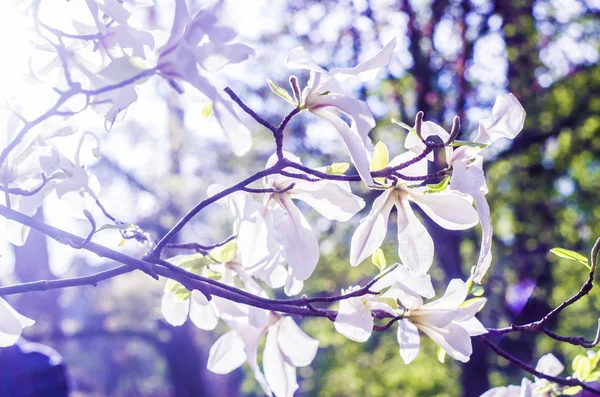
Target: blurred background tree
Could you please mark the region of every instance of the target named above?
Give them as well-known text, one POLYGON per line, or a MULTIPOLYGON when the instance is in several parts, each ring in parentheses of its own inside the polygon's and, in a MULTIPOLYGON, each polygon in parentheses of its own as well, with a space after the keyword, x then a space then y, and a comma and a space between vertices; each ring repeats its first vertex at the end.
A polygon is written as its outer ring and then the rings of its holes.
MULTIPOLYGON (((395 35, 400 42, 383 82, 356 88, 380 121, 371 138, 386 142, 393 156, 401 152, 405 132, 390 123, 392 116, 409 124, 418 110, 425 111, 425 118, 448 127, 456 114, 462 118, 462 140, 470 137, 480 119, 488 117, 496 95, 509 91, 517 96, 528 113, 524 130, 511 146, 489 148, 486 169, 495 234, 493 267, 484 286, 488 303, 479 316, 488 328, 536 320, 579 289, 587 274, 579 264, 550 257, 547 251, 555 245, 586 253, 600 233, 600 72, 597 65, 600 42, 600 4, 593 0, 448 1, 444 0, 279 1, 233 2, 231 15, 240 21, 241 40, 256 47, 260 55, 254 60, 226 71, 222 79, 261 115, 276 122, 290 109, 267 89, 267 77, 284 85, 291 72, 283 64, 289 48, 302 44, 324 67, 355 65, 395 35)), ((162 285, 137 274, 129 274, 98 286, 22 295, 11 300, 18 310, 38 320, 28 338, 50 345, 64 356, 75 396, 137 396, 262 395, 247 367, 222 377, 205 370, 208 350, 218 335, 198 330, 190 323, 176 329, 162 322, 159 310, 162 285)), ((205 195, 208 184, 231 183, 249 171, 261 168, 274 147, 269 133, 253 122, 255 150, 241 159, 232 155, 214 131, 214 121, 200 116, 206 99, 189 87, 180 97, 163 81, 152 81, 141 87, 139 101, 109 135, 99 127, 104 155, 94 168, 104 188, 100 199, 117 219, 135 223, 155 236, 162 236, 175 221, 205 195)), ((374 335, 365 345, 344 339, 326 319, 310 319, 301 325, 322 344, 313 366, 300 369, 300 395, 341 396, 477 396, 492 386, 519 383, 522 373, 475 341, 472 361, 463 365, 450 359, 438 363, 436 346, 424 337, 423 351, 412 366, 402 364, 393 331, 374 335)), ((2 283, 80 275, 111 266, 105 261, 61 246, 32 232, 28 245, 0 258, 2 283)), ((374 277, 378 269, 368 263, 349 268, 349 239, 363 213, 346 224, 333 224, 309 212, 310 220, 321 233, 321 262, 304 291, 309 295, 331 293, 374 277)), ((479 231, 449 232, 428 221, 436 246, 436 262, 431 273, 440 288, 452 278, 466 278, 478 255, 479 231)), ((329 126, 305 115, 295 118, 286 132, 286 147, 312 166, 347 160, 341 142, 329 126)), ((567 364, 584 349, 557 343, 539 334, 515 333, 498 342, 511 353, 532 365, 544 353, 553 352, 567 364)), ((600 297, 596 290, 563 313, 553 329, 561 334, 594 337, 600 310, 600 297)), ((216 205, 185 228, 180 241, 217 242, 232 231, 227 212, 216 205)), ((142 16, 148 27, 170 27, 173 10, 170 1, 157 1, 157 7, 142 16)), ((51 223, 61 220, 61 204, 50 201, 38 215, 51 223)), ((107 232, 98 241, 116 248, 120 240, 117 233, 107 232)), ((398 259, 392 239, 383 247, 390 264, 398 259)), ((131 240, 121 249, 140 255, 144 249, 131 240)), ((74 221, 71 229, 85 236, 87 224, 74 221)), ((362 190, 368 199, 365 214, 376 194, 362 190)))

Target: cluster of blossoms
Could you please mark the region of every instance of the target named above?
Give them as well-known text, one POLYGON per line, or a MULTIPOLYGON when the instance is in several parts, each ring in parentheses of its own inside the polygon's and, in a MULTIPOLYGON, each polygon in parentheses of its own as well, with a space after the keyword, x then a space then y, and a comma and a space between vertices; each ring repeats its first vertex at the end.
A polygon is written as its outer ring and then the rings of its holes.
MULTIPOLYGON (((526 112, 512 94, 498 96, 489 119, 480 120, 477 135, 472 142, 456 141, 456 134, 421 118, 409 130, 404 144, 406 151, 389 160, 386 144, 373 145, 368 135, 377 124, 366 102, 355 98, 345 89, 349 80, 369 81, 391 61, 397 40, 391 39, 378 53, 353 68, 323 69, 302 47, 290 50, 286 66, 311 72, 305 88, 301 91, 296 77, 291 77, 293 96, 286 96, 299 112, 304 110, 327 121, 339 135, 360 178, 370 189, 382 191, 352 235, 348 264, 356 267, 378 251, 385 239, 392 210, 396 209, 398 265, 381 275, 366 294, 351 295, 362 288, 356 285, 343 290, 338 309, 331 317, 336 330, 355 342, 366 342, 375 327, 374 318, 388 318, 397 323, 398 352, 407 364, 414 360, 420 349, 420 332, 430 337, 448 356, 466 363, 472 354, 471 337, 488 332, 475 316, 486 300, 467 299, 471 282, 480 283, 491 264, 492 231, 481 150, 501 138, 514 139, 523 127, 526 112), (434 241, 410 204, 418 206, 431 220, 448 230, 464 230, 482 224, 482 237, 479 258, 469 282, 452 279, 441 299, 424 303, 436 295, 428 272, 434 261, 434 241), (423 185, 436 148, 444 148, 446 167, 441 184, 423 185), (388 170, 387 176, 373 176, 372 171, 388 170)), ((230 64, 242 62, 255 54, 253 48, 233 41, 238 33, 226 19, 223 1, 216 1, 191 16, 184 0, 176 0, 172 30, 161 47, 155 45, 157 35, 146 30, 122 2, 111 0, 90 0, 71 24, 76 33, 67 35, 47 25, 41 25, 60 39, 53 43, 57 56, 43 67, 45 73, 57 73, 56 83, 66 88, 56 114, 74 116, 80 113, 68 95, 85 95, 87 105, 102 116, 108 129, 137 98, 137 86, 155 74, 165 79, 179 92, 184 81, 211 99, 213 115, 221 127, 226 141, 237 156, 249 152, 252 142, 250 131, 237 117, 231 99, 212 81, 211 74, 230 64), (51 69, 62 63, 67 74, 51 69), (78 35, 92 39, 72 39, 78 35)), ((264 189, 234 191, 218 201, 232 213, 235 240, 204 254, 171 257, 167 262, 188 272, 267 300, 270 295, 261 285, 274 289, 283 288, 288 297, 299 294, 319 263, 320 250, 317 235, 294 201, 301 200, 330 221, 347 222, 365 207, 365 201, 353 193, 349 182, 338 178, 315 178, 315 174, 303 171, 299 157, 280 149, 266 162, 266 171, 285 161, 296 164, 295 174, 274 172, 263 178, 264 189)), ((165 321, 177 327, 189 318, 200 329, 213 331, 221 319, 231 330, 217 340, 210 350, 208 369, 216 373, 226 374, 247 362, 266 395, 292 396, 297 388, 296 368, 311 364, 320 343, 303 332, 291 317, 272 311, 239 303, 170 281, 166 282, 161 308, 165 321), (257 363, 262 336, 266 336, 261 366, 257 363)), ((0 168, 1 204, 31 217, 50 193, 82 201, 76 208, 90 208, 97 202, 98 182, 85 168, 85 150, 90 149, 93 158, 99 156, 96 136, 82 129, 65 128, 32 134, 30 124, 7 111, 6 121, 8 134, 0 135, 0 168)), ((34 323, 0 299, 0 346, 13 345, 24 327, 34 323)), ((0 225, 11 243, 24 244, 28 228, 11 220, 0 225)), ((208 188, 209 198, 221 193, 227 187, 215 185, 208 188)), ((152 5, 141 0, 130 0, 130 6, 138 7, 152 5)), ((313 169, 317 175, 331 174, 328 167, 313 169)), ((491 389, 489 396, 509 395, 491 389)), ((524 381, 523 388, 532 386, 524 381)))

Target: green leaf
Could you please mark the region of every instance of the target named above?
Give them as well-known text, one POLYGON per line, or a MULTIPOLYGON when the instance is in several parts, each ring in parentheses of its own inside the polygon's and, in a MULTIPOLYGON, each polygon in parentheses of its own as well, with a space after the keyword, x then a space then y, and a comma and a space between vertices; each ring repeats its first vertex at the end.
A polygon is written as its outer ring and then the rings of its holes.
POLYGON ((479 297, 483 296, 485 289, 480 285, 474 285, 471 290, 471 294, 474 296, 479 297))
POLYGON ((569 387, 562 389, 561 394, 570 396, 578 394, 582 389, 582 387, 580 386, 571 386, 573 387, 569 387))
POLYGON ((574 372, 573 376, 579 379, 583 380, 590 374, 592 370, 592 366, 589 358, 585 355, 578 355, 573 359, 572 366, 574 372))
POLYGON ((447 175, 447 176, 438 183, 437 184, 433 184, 427 185, 427 189, 424 193, 439 193, 445 190, 446 190, 450 180, 450 176, 447 175))
POLYGON ((334 163, 327 167, 326 171, 324 171, 328 174, 335 175, 344 175, 345 173, 348 169, 350 165, 351 164, 347 163, 343 162, 344 163, 334 163))
POLYGON ((293 105, 297 105, 288 92, 283 88, 278 85, 274 82, 272 80, 268 79, 268 83, 271 90, 274 93, 293 105))
POLYGON ((208 268, 206 277, 207 277, 213 280, 218 281, 222 278, 222 274, 218 272, 213 271, 209 269, 208 268))
POLYGON ((562 248, 555 247, 549 251, 559 257, 567 259, 576 261, 582 264, 588 268, 588 270, 591 270, 590 266, 586 257, 574 251, 562 248))
MULTIPOLYGON (((387 147, 383 142, 379 142, 375 145, 374 150, 373 159, 370 164, 370 171, 378 171, 387 167, 389 162, 389 155, 387 147)), ((385 178, 374 178, 375 181, 381 184, 385 184, 385 178)))
POLYGON ((484 144, 467 141, 455 140, 452 144, 452 146, 457 147, 462 146, 466 146, 470 147, 479 148, 483 149, 483 148, 487 147, 487 144, 484 144))
POLYGON ((476 297, 474 298, 468 299, 463 302, 459 307, 462 308, 475 304, 480 303, 481 305, 479 309, 478 308, 478 312, 481 311, 487 302, 487 298, 483 297, 476 297))
POLYGON ((185 301, 191 297, 191 292, 185 288, 182 284, 176 281, 172 280, 168 280, 166 286, 166 287, 169 291, 173 292, 176 299, 181 301, 185 301))
POLYGON ((181 255, 171 258, 170 261, 173 264, 187 271, 191 272, 195 274, 200 274, 202 270, 205 265, 204 256, 198 253, 188 255, 181 255))
POLYGON ((437 356, 438 361, 443 364, 445 361, 446 352, 440 347, 438 347, 437 356))
POLYGON ((398 120, 392 118, 391 121, 393 123, 400 126, 416 136, 418 136, 416 130, 408 125, 398 120))
POLYGON ((233 261, 237 253, 237 243, 234 241, 230 241, 222 246, 214 248, 210 253, 210 257, 211 257, 215 260, 220 263, 227 263, 233 261))
POLYGON ((387 263, 383 252, 379 247, 372 256, 371 258, 372 262, 380 271, 381 273, 387 267, 387 263))
POLYGON ((593 371, 583 380, 586 382, 595 382, 599 380, 600 380, 600 371, 593 371))
POLYGON ((206 118, 213 116, 214 112, 213 107, 213 103, 212 101, 210 102, 204 106, 201 112, 201 115, 206 118))

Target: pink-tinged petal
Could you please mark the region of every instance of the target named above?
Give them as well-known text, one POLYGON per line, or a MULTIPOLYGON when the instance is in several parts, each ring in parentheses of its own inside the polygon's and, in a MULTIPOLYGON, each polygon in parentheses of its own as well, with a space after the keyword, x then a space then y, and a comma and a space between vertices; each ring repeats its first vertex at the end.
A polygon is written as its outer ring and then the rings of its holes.
POLYGON ((436 328, 431 328, 424 325, 418 325, 418 328, 427 335, 451 357, 462 362, 468 362, 472 353, 472 348, 471 339, 467 331, 459 325, 454 323, 451 323, 442 329, 436 328))
POLYGON ((178 299, 172 291, 165 289, 161 303, 161 312, 165 320, 166 321, 173 326, 180 326, 184 324, 187 319, 189 313, 190 303, 189 299, 184 300, 178 299))
POLYGON ((372 318, 371 311, 360 303, 360 298, 351 298, 348 300, 344 300, 340 301, 339 309, 334 324, 335 330, 349 339, 358 342, 365 342, 371 335, 374 323, 372 318), (349 301, 354 299, 358 300, 359 304, 362 308, 358 308, 349 301))
POLYGON ((505 138, 514 139, 521 131, 523 127, 526 114, 525 110, 513 94, 498 95, 492 110, 492 115, 490 119, 484 119, 480 121, 478 135, 473 141, 477 143, 490 144, 501 138, 505 138))
POLYGON ((396 45, 396 38, 393 38, 376 54, 374 56, 352 68, 335 68, 330 71, 330 74, 340 81, 344 81, 350 77, 356 77, 359 81, 364 82, 372 80, 376 77, 380 69, 388 65, 390 61, 396 45))
POLYGON ((397 210, 398 252, 401 262, 409 268, 411 272, 418 274, 426 274, 433 262, 434 252, 434 244, 432 239, 427 230, 417 218, 412 209, 408 200, 400 200, 396 206, 397 210))
POLYGON ((539 359, 536 365, 535 370, 551 376, 558 376, 564 370, 564 366, 553 354, 549 353, 539 359))
POLYGON ((414 189, 410 191, 409 200, 414 202, 434 221, 443 228, 451 230, 462 230, 470 228, 476 225, 479 221, 477 210, 473 207, 470 199, 449 191, 445 191, 438 193, 422 193, 423 189, 414 189))
POLYGON ((420 348, 420 338, 418 330, 416 326, 406 319, 402 319, 398 321, 397 338, 399 345, 399 352, 405 364, 410 364, 415 359, 419 352, 420 348))
POLYGON ((292 198, 302 200, 328 219, 342 222, 346 222, 362 209, 365 204, 363 199, 353 194, 336 183, 327 182, 308 182, 298 185, 298 182, 306 182, 299 180, 291 192, 292 198))
POLYGON ((255 50, 250 47, 240 43, 228 44, 224 44, 209 42, 197 47, 196 52, 197 61, 202 68, 208 72, 213 73, 219 70, 229 64, 234 64, 242 62, 248 59, 256 54, 255 50))
POLYGON ((290 50, 287 57, 286 62, 286 67, 293 69, 302 69, 326 74, 327 72, 315 62, 311 55, 302 47, 295 47, 290 50))
POLYGON ((276 397, 292 397, 294 393, 298 388, 296 377, 296 369, 291 363, 287 362, 279 347, 278 338, 278 324, 270 327, 268 332, 263 355, 263 365, 265 376, 270 387, 276 397))
POLYGON ((245 344, 235 331, 231 330, 220 337, 212 346, 209 352, 207 367, 208 370, 217 374, 227 374, 241 366, 246 361, 245 344))
POLYGON ((291 317, 286 317, 280 320, 277 338, 280 350, 285 357, 286 361, 296 367, 302 367, 310 365, 316 355, 319 345, 319 341, 308 336, 295 322, 291 317))
POLYGON ((189 316, 196 327, 205 330, 213 330, 217 325, 219 320, 217 315, 213 306, 200 291, 194 290, 192 293, 189 316))
POLYGON ((370 163, 369 159, 372 153, 372 146, 368 137, 361 135, 355 126, 348 126, 340 117, 329 111, 323 108, 310 110, 311 112, 328 121, 335 127, 344 142, 354 164, 362 180, 368 185, 373 185, 374 182, 370 174, 370 163))
POLYGON ((449 284, 443 296, 438 300, 424 305, 422 309, 431 310, 446 310, 458 308, 465 300, 467 296, 468 290, 466 283, 460 279, 452 279, 449 284))
POLYGON ((350 264, 355 267, 361 263, 368 257, 374 253, 381 245, 387 233, 387 228, 389 216, 394 203, 390 198, 391 190, 387 190, 374 201, 371 211, 361 222, 354 233, 351 241, 350 258, 350 264))

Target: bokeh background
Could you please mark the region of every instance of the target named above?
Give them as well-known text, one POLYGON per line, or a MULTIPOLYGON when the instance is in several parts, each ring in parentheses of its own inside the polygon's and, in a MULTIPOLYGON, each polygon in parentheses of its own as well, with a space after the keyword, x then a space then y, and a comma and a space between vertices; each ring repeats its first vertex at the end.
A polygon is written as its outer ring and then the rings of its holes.
MULTIPOLYGON (((288 105, 268 90, 267 77, 284 86, 292 72, 305 84, 307 73, 285 69, 285 58, 289 49, 302 44, 324 68, 353 66, 374 53, 393 36, 399 40, 394 59, 377 81, 355 88, 357 95, 367 100, 379 122, 371 137, 386 143, 392 155, 401 153, 405 132, 390 123, 392 117, 410 124, 417 111, 448 128, 454 115, 462 117, 462 140, 472 136, 480 119, 489 117, 496 94, 513 92, 528 111, 524 130, 514 142, 504 142, 486 151, 486 170, 494 228, 493 265, 484 288, 487 304, 479 317, 488 328, 537 320, 551 308, 579 290, 587 275, 584 266, 547 255, 551 247, 564 247, 586 254, 600 232, 600 70, 597 65, 600 46, 599 0, 347 1, 231 1, 230 17, 239 21, 240 40, 257 48, 257 58, 228 68, 218 78, 231 87, 257 112, 275 124, 290 110, 288 105)), ((205 369, 208 350, 225 326, 211 334, 197 329, 190 323, 174 328, 162 321, 159 308, 163 285, 134 272, 93 287, 82 287, 8 297, 17 309, 38 322, 25 331, 26 339, 50 345, 64 357, 74 396, 257 396, 262 394, 246 365, 228 376, 213 375, 205 369)), ((206 187, 213 183, 229 184, 263 167, 274 146, 269 131, 247 118, 254 135, 254 151, 242 158, 233 156, 220 137, 215 122, 200 115, 207 99, 187 85, 181 96, 158 77, 139 87, 139 101, 130 108, 124 120, 107 133, 101 120, 88 127, 102 138, 102 157, 92 168, 103 186, 100 198, 109 212, 122 221, 133 222, 155 236, 162 236, 180 216, 206 195, 206 187)), ((436 345, 422 337, 422 352, 411 366, 402 364, 394 332, 374 334, 366 344, 353 343, 334 331, 332 324, 320 318, 300 322, 305 331, 322 342, 312 366, 299 369, 300 396, 476 396, 493 386, 519 383, 524 374, 475 341, 470 363, 438 362, 436 345)), ((0 280, 2 284, 83 275, 114 266, 106 260, 64 247, 34 232, 24 247, 12 248, 0 237, 0 280)), ((368 203, 364 211, 346 224, 328 222, 304 207, 315 230, 319 231, 322 256, 316 272, 304 288, 308 295, 337 293, 341 288, 369 280, 378 270, 367 263, 352 269, 349 264, 349 237, 377 194, 357 187, 368 203)), ((349 160, 333 127, 304 113, 293 120, 286 132, 285 145, 311 167, 349 160)), ((432 272, 439 295, 450 278, 466 278, 477 259, 480 231, 448 232, 423 217, 435 240, 436 257, 432 272)), ((571 359, 584 350, 532 333, 514 333, 496 341, 507 351, 533 365, 541 355, 553 351, 569 368, 571 359)), ((594 338, 600 310, 600 295, 596 290, 561 314, 551 329, 561 334, 594 338)), ((178 237, 180 242, 216 243, 231 233, 231 218, 225 209, 215 206, 196 218, 178 237)), ((68 216, 64 204, 49 198, 38 218, 84 236, 89 226, 68 216)), ((157 0, 156 7, 136 13, 148 28, 168 31, 173 17, 173 1, 157 0)), ((145 249, 132 240, 120 248, 118 232, 105 231, 96 241, 139 256, 145 249)), ((384 248, 389 263, 397 260, 392 220, 384 248)))

